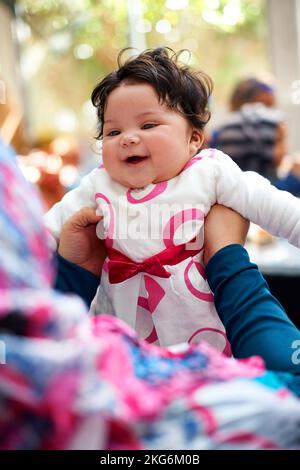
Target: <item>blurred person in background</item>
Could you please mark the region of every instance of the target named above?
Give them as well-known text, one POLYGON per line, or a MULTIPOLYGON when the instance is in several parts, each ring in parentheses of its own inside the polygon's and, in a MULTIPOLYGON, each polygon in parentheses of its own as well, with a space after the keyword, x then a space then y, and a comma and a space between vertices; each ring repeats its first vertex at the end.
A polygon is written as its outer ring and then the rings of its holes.
POLYGON ((267 178, 279 189, 287 191, 296 196, 300 197, 300 162, 298 158, 289 159, 286 148, 286 128, 282 114, 276 107, 276 100, 274 90, 271 86, 253 77, 239 82, 233 90, 230 100, 230 112, 222 125, 214 130, 209 141, 209 145, 228 153, 243 171, 255 171, 267 178), (279 176, 277 171, 286 165, 285 176, 279 176))
POLYGON ((218 149, 230 155, 243 171, 254 171, 269 179, 273 184, 277 179, 277 170, 286 152, 285 140, 286 136, 285 126, 281 112, 275 109, 275 97, 273 88, 266 84, 254 78, 241 81, 237 84, 232 93, 230 100, 230 112, 220 127, 213 131, 210 146, 218 149))

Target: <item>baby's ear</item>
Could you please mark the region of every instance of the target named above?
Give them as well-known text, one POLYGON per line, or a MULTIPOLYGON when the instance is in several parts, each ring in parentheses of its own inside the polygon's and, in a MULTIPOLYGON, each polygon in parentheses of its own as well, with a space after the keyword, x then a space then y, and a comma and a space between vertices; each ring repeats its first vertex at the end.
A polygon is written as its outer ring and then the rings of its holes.
POLYGON ((191 156, 193 156, 198 153, 204 140, 204 136, 202 131, 201 130, 193 129, 192 132, 190 139, 190 144, 189 142, 190 148, 190 152, 191 156))

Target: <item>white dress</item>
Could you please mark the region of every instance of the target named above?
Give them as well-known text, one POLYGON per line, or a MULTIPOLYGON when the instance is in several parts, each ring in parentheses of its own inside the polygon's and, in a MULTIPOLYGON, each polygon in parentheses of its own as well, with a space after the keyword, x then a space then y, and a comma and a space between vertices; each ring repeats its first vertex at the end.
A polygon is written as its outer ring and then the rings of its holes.
POLYGON ((45 215, 47 227, 55 238, 59 239, 61 229, 65 220, 81 208, 87 206, 97 208, 104 215, 103 222, 98 224, 97 231, 99 237, 105 238, 108 249, 115 249, 134 262, 139 263, 165 250, 170 250, 179 245, 185 245, 185 258, 174 265, 174 256, 170 255, 170 263, 164 261, 164 268, 170 277, 161 277, 145 271, 139 272, 124 280, 112 283, 109 274, 110 263, 108 259, 104 263, 100 285, 92 305, 93 311, 98 314, 105 313, 116 315, 135 329, 140 337, 161 346, 170 346, 184 342, 195 343, 203 339, 225 353, 230 355, 230 348, 222 324, 214 307, 213 296, 206 281, 202 260, 202 252, 204 229, 204 218, 215 203, 220 203, 235 210, 248 219, 264 228, 274 235, 286 238, 295 246, 300 247, 300 201, 286 192, 280 191, 270 185, 269 181, 254 172, 243 172, 225 153, 212 149, 205 149, 190 160, 180 174, 168 181, 152 184, 142 189, 129 189, 112 180, 102 165, 83 178, 79 187, 69 193, 45 215))

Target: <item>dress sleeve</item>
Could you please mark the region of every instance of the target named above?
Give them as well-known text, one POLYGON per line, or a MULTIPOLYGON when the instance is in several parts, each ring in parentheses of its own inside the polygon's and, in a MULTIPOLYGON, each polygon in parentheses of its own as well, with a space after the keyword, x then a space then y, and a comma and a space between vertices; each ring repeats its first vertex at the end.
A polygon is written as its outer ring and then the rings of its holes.
POLYGON ((290 372, 300 375, 300 332, 290 320, 280 303, 272 295, 265 280, 255 264, 251 263, 247 252, 242 246, 234 244, 219 250, 211 259, 207 265, 206 270, 207 279, 214 294, 215 306, 224 325, 235 358, 244 358, 254 355, 259 355, 265 360, 267 368, 271 370, 290 372))
POLYGON ((93 180, 97 171, 99 171, 96 169, 84 177, 78 187, 70 191, 63 197, 61 201, 57 203, 45 214, 44 219, 45 224, 51 235, 57 240, 59 239, 62 227, 65 221, 71 216, 83 207, 89 207, 96 208, 94 187, 93 180))
POLYGON ((229 156, 219 151, 215 152, 214 162, 216 199, 218 203, 233 209, 254 223, 260 226, 275 236, 287 239, 295 246, 300 247, 300 200, 287 192, 279 190, 271 185, 269 181, 260 175, 254 172, 243 172, 232 160, 229 156))

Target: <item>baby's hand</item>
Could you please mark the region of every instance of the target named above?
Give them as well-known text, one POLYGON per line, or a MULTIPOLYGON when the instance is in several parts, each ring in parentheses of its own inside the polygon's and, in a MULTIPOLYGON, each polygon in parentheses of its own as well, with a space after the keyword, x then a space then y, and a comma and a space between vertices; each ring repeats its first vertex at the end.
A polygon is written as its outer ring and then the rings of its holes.
POLYGON ((91 272, 96 275, 100 275, 102 267, 106 254, 104 243, 96 237, 96 224, 102 219, 102 215, 97 215, 94 209, 86 207, 81 209, 67 220, 63 225, 58 248, 58 253, 67 260, 91 272))

